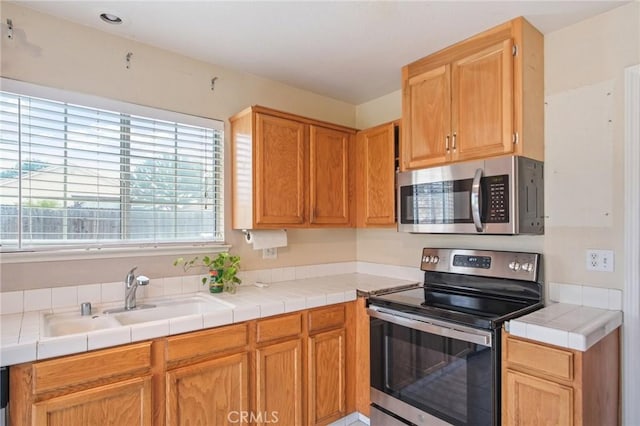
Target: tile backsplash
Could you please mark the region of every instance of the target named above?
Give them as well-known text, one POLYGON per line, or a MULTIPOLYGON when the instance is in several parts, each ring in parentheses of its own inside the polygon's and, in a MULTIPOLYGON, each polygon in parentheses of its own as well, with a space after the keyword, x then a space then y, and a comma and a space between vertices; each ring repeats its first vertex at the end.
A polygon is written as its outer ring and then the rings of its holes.
MULTIPOLYGON (((84 301, 96 304, 124 301, 124 282, 112 282, 74 286, 5 292, 0 293, 0 313, 4 315, 14 313, 66 308, 77 306, 84 301)), ((257 282, 270 283, 353 273, 361 273, 422 282, 424 273, 418 268, 363 262, 342 262, 325 264, 268 269, 245 271, 238 273, 244 284, 249 284, 257 282)), ((548 283, 547 287, 548 297, 550 301, 607 309, 622 310, 622 290, 560 283, 548 283)), ((138 299, 192 293, 206 290, 201 281, 202 275, 188 275, 190 276, 159 278, 151 279, 149 285, 138 289, 138 299)))
POLYGON ((604 288, 587 286, 570 284, 554 283, 549 283, 547 288, 549 299, 554 302, 571 304, 611 310, 622 310, 622 291, 617 289, 604 288))
MULTIPOLYGON (((125 293, 124 282, 109 282, 84 285, 5 292, 0 293, 0 311, 1 315, 50 309, 59 309, 77 306, 83 302, 89 302, 93 304, 108 303, 123 301, 125 293)), ((357 272, 393 278, 422 281, 422 272, 417 268, 361 262, 334 263, 280 268, 245 271, 240 271, 239 276, 243 283, 251 284, 256 282, 271 283, 353 273, 357 272)), ((137 293, 138 299, 193 293, 206 290, 201 281, 202 275, 191 275, 187 276, 150 279, 148 286, 139 287, 137 293)))

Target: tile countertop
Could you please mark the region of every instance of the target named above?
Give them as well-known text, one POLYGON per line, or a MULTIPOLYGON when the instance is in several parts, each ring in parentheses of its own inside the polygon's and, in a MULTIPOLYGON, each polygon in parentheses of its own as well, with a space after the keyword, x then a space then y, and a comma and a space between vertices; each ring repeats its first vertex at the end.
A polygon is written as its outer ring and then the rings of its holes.
POLYGON ((618 310, 612 310, 562 303, 554 303, 542 309, 510 321, 508 325, 508 330, 512 335, 579 351, 585 351, 622 324, 622 312, 618 310))
MULTIPOLYGON (((415 281, 390 278, 358 273, 346 274, 279 282, 270 284, 265 287, 257 287, 251 284, 239 285, 236 294, 221 293, 215 296, 236 307, 202 314, 197 314, 173 318, 168 320, 154 321, 56 337, 40 337, 40 317, 44 314, 54 312, 72 312, 68 309, 33 311, 0 316, 1 326, 0 366, 4 366, 82 352, 175 334, 182 333, 312 308, 355 300, 359 294, 366 294, 379 290, 417 284, 415 281)), ((106 306, 94 306, 94 309, 103 310, 106 306)), ((144 303, 144 299, 139 299, 137 303, 144 303)))

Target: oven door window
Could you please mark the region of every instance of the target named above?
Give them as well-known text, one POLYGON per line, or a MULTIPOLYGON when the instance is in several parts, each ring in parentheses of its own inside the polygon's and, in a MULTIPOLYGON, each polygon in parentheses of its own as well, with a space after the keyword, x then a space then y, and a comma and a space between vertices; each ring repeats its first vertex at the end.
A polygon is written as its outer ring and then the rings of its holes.
POLYGON ((491 425, 493 421, 493 405, 492 392, 494 372, 491 348, 459 340, 427 333, 376 319, 371 319, 371 386, 384 393, 455 425, 491 425))

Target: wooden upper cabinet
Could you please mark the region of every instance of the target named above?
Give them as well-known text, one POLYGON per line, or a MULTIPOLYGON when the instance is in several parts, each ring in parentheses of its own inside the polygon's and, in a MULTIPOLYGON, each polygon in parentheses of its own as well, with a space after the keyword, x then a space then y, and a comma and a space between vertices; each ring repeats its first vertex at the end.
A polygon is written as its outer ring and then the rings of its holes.
POLYGON ((512 40, 509 39, 453 63, 452 70, 452 142, 451 151, 453 160, 463 160, 504 154, 513 152, 513 67, 512 40))
POLYGON ((403 135, 401 143, 401 171, 428 167, 453 162, 510 154, 521 155, 540 160, 544 160, 543 120, 543 35, 522 18, 517 18, 403 67, 403 135))
POLYGON ((395 226, 395 155, 396 150, 395 143, 398 126, 396 121, 358 132, 356 148, 356 165, 357 227, 374 227, 395 226))
POLYGON ((307 130, 304 124, 295 121, 263 114, 256 114, 255 153, 255 222, 259 225, 279 224, 298 225, 305 223, 306 149, 306 134, 307 130))
POLYGON ((451 101, 450 92, 451 80, 450 65, 446 64, 427 71, 410 78, 405 78, 403 96, 403 115, 411 115, 403 131, 406 142, 403 146, 403 169, 414 169, 427 167, 448 161, 450 155, 451 121, 450 107, 451 101))
POLYGON ((310 202, 310 224, 351 225, 351 218, 352 180, 350 176, 351 171, 350 162, 352 146, 350 134, 345 132, 312 125, 310 129, 310 184, 309 188, 310 202))
POLYGON ((353 202, 354 169, 350 166, 356 130, 258 106, 254 106, 230 118, 231 128, 232 166, 232 228, 237 229, 259 229, 325 227, 348 227, 353 225, 355 208, 353 202))

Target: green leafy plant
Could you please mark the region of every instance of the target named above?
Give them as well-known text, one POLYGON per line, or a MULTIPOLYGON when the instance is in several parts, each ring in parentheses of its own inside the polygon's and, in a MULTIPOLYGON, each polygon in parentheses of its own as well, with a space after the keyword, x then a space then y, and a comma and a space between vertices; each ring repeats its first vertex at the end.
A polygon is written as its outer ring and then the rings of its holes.
MULTIPOLYGON (((197 267, 205 267, 210 271, 216 271, 216 273, 220 274, 219 281, 236 284, 240 284, 241 282, 237 275, 240 268, 240 257, 236 255, 231 255, 226 252, 220 252, 216 257, 205 256, 201 258, 197 256, 189 260, 187 260, 182 257, 176 259, 173 263, 174 266, 182 265, 184 271, 197 267)), ((208 277, 206 276, 201 279, 203 284, 207 283, 208 277)))

